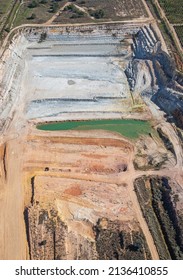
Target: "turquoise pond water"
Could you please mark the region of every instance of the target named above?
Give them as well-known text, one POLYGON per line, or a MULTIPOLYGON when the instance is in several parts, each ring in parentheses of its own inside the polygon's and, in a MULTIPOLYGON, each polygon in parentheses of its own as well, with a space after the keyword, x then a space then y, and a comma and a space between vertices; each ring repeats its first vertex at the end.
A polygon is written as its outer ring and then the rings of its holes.
POLYGON ((152 132, 152 127, 148 121, 134 120, 128 120, 114 119, 112 120, 98 120, 76 121, 70 121, 58 122, 46 123, 37 125, 37 129, 42 130, 50 131, 67 130, 100 130, 113 131, 119 133, 124 136, 128 138, 133 139, 137 138, 141 135, 146 135, 152 132))

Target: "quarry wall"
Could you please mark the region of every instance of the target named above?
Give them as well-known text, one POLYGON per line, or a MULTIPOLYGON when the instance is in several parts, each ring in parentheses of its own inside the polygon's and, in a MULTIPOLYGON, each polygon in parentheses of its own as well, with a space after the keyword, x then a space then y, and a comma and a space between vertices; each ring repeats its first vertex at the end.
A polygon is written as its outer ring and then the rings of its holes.
POLYGON ((171 119, 181 128, 183 127, 182 92, 183 94, 182 79, 182 75, 176 71, 175 64, 173 60, 166 51, 162 49, 162 45, 159 40, 153 26, 150 25, 149 27, 145 26, 138 31, 133 38, 133 57, 125 71, 131 89, 134 95, 140 92, 144 95, 149 97, 153 102, 169 116, 169 119, 171 119))

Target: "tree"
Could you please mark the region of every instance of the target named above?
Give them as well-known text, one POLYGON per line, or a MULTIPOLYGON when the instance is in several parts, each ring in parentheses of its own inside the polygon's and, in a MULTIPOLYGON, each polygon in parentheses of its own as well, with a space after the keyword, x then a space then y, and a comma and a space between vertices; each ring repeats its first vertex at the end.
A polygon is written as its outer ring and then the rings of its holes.
POLYGON ((34 0, 27 6, 32 9, 32 8, 36 8, 38 6, 38 2, 35 0, 34 0))
POLYGON ((47 0, 41 0, 40 3, 41 4, 45 4, 49 1, 47 0))
POLYGON ((49 10, 49 12, 54 13, 56 13, 58 9, 59 6, 57 2, 54 2, 51 6, 49 10))
POLYGON ((97 19, 103 18, 104 16, 104 11, 102 9, 98 9, 100 10, 93 11, 89 14, 97 19))
POLYGON ((41 43, 46 40, 47 36, 47 33, 46 32, 42 32, 40 36, 39 43, 41 43))
POLYGON ((32 20, 36 18, 36 14, 35 13, 31 13, 33 14, 29 17, 27 17, 28 20, 32 20))

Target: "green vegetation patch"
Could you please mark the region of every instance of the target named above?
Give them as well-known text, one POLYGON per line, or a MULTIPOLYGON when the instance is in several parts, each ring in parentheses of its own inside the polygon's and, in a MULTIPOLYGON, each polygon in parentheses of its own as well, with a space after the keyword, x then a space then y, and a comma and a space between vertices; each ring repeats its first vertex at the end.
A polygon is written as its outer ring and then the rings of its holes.
POLYGON ((126 120, 115 119, 111 120, 99 120, 77 121, 73 121, 59 122, 43 124, 39 124, 37 127, 38 129, 43 130, 53 131, 58 130, 102 130, 113 131, 119 133, 124 136, 131 139, 135 139, 139 137, 141 135, 147 135, 152 132, 152 127, 148 121, 132 120, 126 120))
POLYGON ((5 14, 7 12, 8 12, 9 9, 12 3, 12 0, 1 0, 0 3, 0 15, 5 14))
POLYGON ((183 5, 182 0, 159 0, 160 5, 161 5, 165 12, 168 18, 171 23, 182 23, 183 21, 183 5))
POLYGON ((154 177, 146 178, 148 177, 144 177, 136 179, 135 184, 135 189, 139 202, 142 211, 147 223, 150 230, 155 243, 160 259, 169 259, 178 260, 183 259, 183 222, 182 224, 183 217, 181 213, 177 210, 176 204, 179 200, 179 195, 174 193, 170 184, 169 179, 162 177, 154 177))
POLYGON ((13 27, 23 24, 36 23, 41 24, 49 20, 53 15, 55 13, 67 2, 65 0, 55 1, 57 0, 51 1, 53 0, 24 0, 20 8, 17 13, 17 15, 13 24, 13 27))
POLYGON ((142 177, 135 180, 134 187, 142 212, 147 223, 157 249, 159 256, 160 260, 167 259, 171 259, 170 255, 165 242, 158 220, 153 210, 152 203, 152 198, 151 189, 147 186, 146 182, 147 178, 146 177, 142 177))
POLYGON ((183 26, 174 26, 174 27, 179 39, 182 46, 183 48, 183 26))
POLYGON ((64 11, 67 11, 71 13, 70 18, 78 18, 83 17, 85 13, 77 8, 75 5, 71 4, 67 6, 64 8, 64 11))
POLYGON ((141 230, 137 231, 130 231, 121 230, 122 226, 120 222, 116 221, 111 221, 106 218, 98 220, 96 225, 94 229, 96 233, 96 248, 98 253, 99 259, 104 260, 143 260, 145 259, 150 260, 151 256, 144 236, 141 230), (102 226, 104 220, 106 224, 105 230, 102 226))
POLYGON ((101 9, 94 11, 91 10, 90 13, 90 15, 96 19, 99 19, 103 18, 105 14, 103 10, 101 9))
POLYGON ((16 8, 17 10, 20 5, 20 3, 19 1, 7 0, 0 0, 0 39, 4 39, 3 38, 6 33, 4 34, 4 29, 7 32, 9 32, 11 23, 12 22, 15 15, 16 8))
POLYGON ((142 1, 140 0, 125 0, 121 1, 117 0, 102 0, 98 1, 94 0, 69 0, 71 1, 63 0, 26 0, 22 1, 6 0, 0 0, 0 25, 1 23, 1 14, 8 13, 13 3, 19 6, 13 13, 13 18, 10 25, 9 29, 13 29, 12 28, 22 24, 32 23, 36 23, 40 24, 46 22, 56 13, 68 2, 71 4, 67 7, 72 7, 72 10, 65 10, 53 21, 56 23, 73 23, 94 22, 110 20, 119 20, 123 19, 128 20, 141 17, 147 17, 147 13, 142 1))

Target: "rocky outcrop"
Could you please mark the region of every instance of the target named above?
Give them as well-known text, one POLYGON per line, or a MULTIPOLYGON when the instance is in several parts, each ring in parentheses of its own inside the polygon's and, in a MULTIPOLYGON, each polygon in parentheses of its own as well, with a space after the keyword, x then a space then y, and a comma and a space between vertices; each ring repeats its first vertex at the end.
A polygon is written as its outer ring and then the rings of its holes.
POLYGON ((166 112, 168 116, 172 118, 179 127, 183 128, 183 121, 182 98, 183 100, 182 91, 183 93, 182 84, 182 75, 176 72, 175 64, 171 57, 164 51, 162 49, 160 41, 155 32, 152 26, 147 26, 142 28, 134 35, 133 40, 133 57, 125 71, 131 90, 135 96, 136 93, 146 94, 149 93, 152 98, 152 101, 156 103, 162 110, 166 112))
POLYGON ((164 89, 159 89, 152 97, 152 101, 158 105, 162 110, 166 112, 167 116, 167 119, 171 121, 174 121, 176 125, 182 129, 183 129, 183 97, 181 93, 177 92, 176 93, 173 89, 167 88, 162 88, 164 89))
POLYGON ((71 39, 76 36, 80 39, 81 39, 86 36, 93 36, 93 39, 98 36, 111 36, 112 34, 112 39, 116 40, 114 39, 119 36, 122 40, 123 36, 125 37, 137 33, 141 25, 142 24, 124 24, 116 23, 106 24, 100 23, 102 24, 92 25, 84 25, 86 24, 75 26, 61 26, 63 27, 58 26, 50 27, 48 26, 43 28, 43 27, 37 28, 39 27, 26 27, 21 29, 23 33, 29 41, 39 41, 40 43, 40 39, 42 39, 46 38, 47 41, 58 41, 63 36, 69 36, 71 39))
POLYGON ((133 60, 129 62, 128 67, 125 72, 127 76, 130 87, 134 94, 142 92, 152 88, 156 85, 157 81, 156 77, 154 72, 153 65, 152 61, 148 60, 134 59, 133 60))
MULTIPOLYGON (((152 61, 157 78, 160 70, 161 69, 163 73, 167 80, 167 82, 174 78, 175 74, 175 65, 173 61, 168 54, 164 51, 162 49, 160 41, 157 36, 152 26, 151 25, 140 29, 135 35, 133 39, 133 49, 134 57, 135 59, 148 60, 152 61)), ((161 84, 161 76, 159 80, 160 86, 161 84)))
POLYGON ((157 140, 154 136, 150 134, 149 136, 142 137, 141 135, 140 139, 136 142, 135 151, 135 155, 133 163, 136 170, 144 170, 142 171, 150 170, 154 170, 154 169, 158 170, 162 168, 172 168, 176 163, 176 159, 175 152, 173 146, 168 137, 162 130, 159 126, 157 130, 157 131, 161 139, 157 140))
POLYGON ((167 86, 174 79, 175 75, 175 65, 173 61, 166 52, 162 50, 160 42, 152 26, 146 26, 142 28, 134 35, 132 48, 133 52, 133 57, 126 70, 126 74, 128 78, 130 86, 132 91, 134 91, 138 88, 138 84, 142 83, 142 87, 141 92, 144 90, 148 90, 150 86, 152 87, 156 85, 161 88, 167 86), (141 76, 143 76, 146 83, 142 80, 141 76))
POLYGON ((0 129, 2 129, 6 121, 7 124, 12 115, 11 110, 13 105, 19 94, 23 70, 25 66, 25 63, 23 58, 24 52, 27 46, 28 41, 26 40, 24 36, 16 36, 12 41, 6 51, 5 51, 0 64, 0 129))

